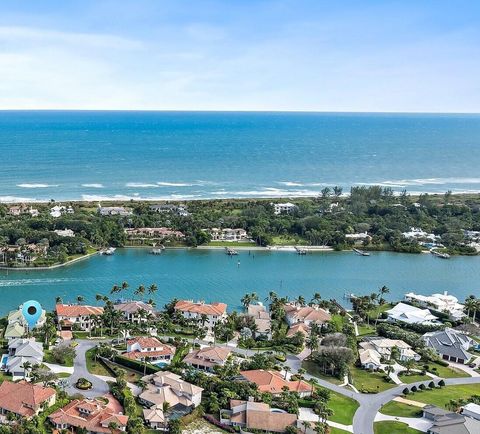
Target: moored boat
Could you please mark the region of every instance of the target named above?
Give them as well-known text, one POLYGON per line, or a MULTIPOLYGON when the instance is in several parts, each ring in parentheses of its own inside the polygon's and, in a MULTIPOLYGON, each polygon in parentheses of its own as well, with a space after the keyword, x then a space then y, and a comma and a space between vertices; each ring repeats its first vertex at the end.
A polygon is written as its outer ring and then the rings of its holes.
POLYGON ((355 248, 351 249, 357 254, 361 256, 370 256, 370 253, 368 252, 363 251, 355 248))

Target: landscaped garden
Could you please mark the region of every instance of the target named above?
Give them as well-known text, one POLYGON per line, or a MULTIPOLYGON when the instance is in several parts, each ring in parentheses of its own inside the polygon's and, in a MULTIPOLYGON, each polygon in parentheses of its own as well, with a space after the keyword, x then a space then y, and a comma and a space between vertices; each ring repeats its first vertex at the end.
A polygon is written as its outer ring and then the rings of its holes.
POLYGON ((422 434, 422 432, 415 429, 409 427, 407 424, 399 422, 393 421, 384 421, 380 422, 374 422, 374 433, 377 434, 422 434))

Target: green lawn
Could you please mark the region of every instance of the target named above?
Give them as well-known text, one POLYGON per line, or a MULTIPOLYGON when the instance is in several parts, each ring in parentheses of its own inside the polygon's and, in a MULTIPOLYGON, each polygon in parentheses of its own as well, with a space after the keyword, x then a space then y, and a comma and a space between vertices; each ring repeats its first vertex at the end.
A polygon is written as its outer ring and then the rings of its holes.
POLYGON ((359 406, 358 402, 350 398, 340 394, 336 392, 331 391, 330 398, 328 403, 328 407, 332 409, 334 413, 329 419, 331 421, 347 425, 351 425, 353 422, 353 418, 355 413, 359 406))
POLYGON ((399 379, 404 383, 408 384, 417 382, 422 381, 432 380, 431 378, 426 375, 417 374, 413 374, 411 375, 399 375, 399 379))
POLYGON ((333 323, 337 332, 341 332, 343 328, 344 325, 348 323, 348 318, 345 316, 343 316, 338 314, 334 314, 336 315, 332 315, 331 323, 333 323))
POLYGON ((365 370, 357 367, 352 367, 350 370, 352 376, 353 384, 360 392, 364 391, 365 392, 375 393, 384 391, 390 389, 396 385, 392 382, 386 382, 384 378, 386 375, 385 373, 371 372, 365 370))
POLYGON ((401 417, 421 417, 422 413, 422 408, 411 405, 394 401, 390 401, 390 402, 384 405, 380 410, 380 412, 386 415, 396 416, 401 417))
POLYGON ((283 245, 289 246, 296 245, 305 245, 309 244, 308 242, 303 239, 299 238, 300 237, 295 238, 288 235, 284 235, 280 236, 276 236, 272 237, 272 245, 282 246, 283 245))
POLYGON ((236 242, 216 241, 212 241, 208 243, 208 246, 223 247, 233 247, 231 248, 238 247, 252 247, 256 246, 256 243, 252 242, 236 242))
POLYGON ((9 374, 4 373, 6 372, 0 372, 0 384, 4 382, 3 381, 7 380, 11 381, 12 380, 12 376, 9 374))
MULTIPOLYGON (((45 350, 44 352, 44 356, 43 360, 45 363, 58 364, 58 362, 53 358, 51 350, 45 350)), ((62 363, 62 366, 69 367, 73 367, 74 363, 73 362, 73 358, 69 359, 67 359, 63 365, 62 363)))
MULTIPOLYGON (((431 362, 432 363, 428 363, 429 368, 428 371, 443 378, 444 378, 470 377, 469 376, 466 372, 454 368, 442 366, 440 364, 431 362), (436 368, 436 371, 431 368, 436 368)), ((419 368, 423 369, 423 366, 419 368)))
POLYGON ((422 432, 411 428, 407 425, 403 423, 394 421, 384 421, 380 422, 374 422, 374 433, 377 434, 421 434, 422 432))
POLYGON ((407 396, 408 399, 428 404, 432 404, 444 408, 447 403, 451 400, 457 400, 461 398, 466 399, 473 395, 478 395, 479 391, 479 384, 469 384, 463 385, 447 386, 442 388, 430 389, 424 391, 411 393, 407 396))
POLYGON ((112 375, 105 367, 100 361, 95 361, 94 358, 94 348, 90 348, 86 353, 86 360, 87 370, 92 374, 106 376, 112 376, 112 375))
POLYGON ((367 324, 361 324, 363 325, 358 325, 358 329, 359 335, 357 336, 361 337, 369 335, 374 335, 376 332, 375 327, 370 325, 369 327, 367 324))
POLYGON ((330 382, 333 384, 339 385, 343 383, 344 382, 336 377, 334 377, 326 375, 322 372, 320 370, 318 365, 312 361, 308 360, 304 360, 302 363, 302 368, 304 369, 311 375, 330 382))
POLYGON ((368 311, 368 315, 370 318, 370 323, 374 323, 376 319, 381 317, 381 314, 387 310, 391 309, 394 305, 390 303, 383 303, 385 304, 375 306, 372 310, 368 311))
POLYGON ((342 430, 338 428, 332 427, 330 427, 329 434, 349 434, 349 432, 347 431, 342 430))

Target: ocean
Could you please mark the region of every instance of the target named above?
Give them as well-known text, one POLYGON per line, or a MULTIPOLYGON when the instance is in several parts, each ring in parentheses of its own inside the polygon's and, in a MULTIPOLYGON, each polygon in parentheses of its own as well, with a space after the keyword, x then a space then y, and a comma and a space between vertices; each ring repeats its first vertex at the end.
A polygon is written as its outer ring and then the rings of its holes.
POLYGON ((381 185, 398 191, 443 193, 448 190, 455 192, 480 192, 480 115, 388 114, 220 112, 0 111, 0 201, 143 199, 182 199, 305 196, 317 195, 323 187, 338 185, 346 192, 354 185, 381 185))

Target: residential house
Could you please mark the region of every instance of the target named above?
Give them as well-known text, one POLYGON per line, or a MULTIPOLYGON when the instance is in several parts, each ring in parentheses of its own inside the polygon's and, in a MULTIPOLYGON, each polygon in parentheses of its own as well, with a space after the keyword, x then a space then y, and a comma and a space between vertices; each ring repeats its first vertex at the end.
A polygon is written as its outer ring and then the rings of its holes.
POLYGON ((122 312, 125 321, 139 324, 137 323, 148 321, 144 313, 152 315, 155 313, 154 307, 150 304, 146 303, 142 301, 123 301, 125 302, 116 303, 114 306, 114 310, 122 312))
POLYGON ((446 328, 446 329, 438 331, 426 333, 423 335, 423 339, 427 347, 432 348, 445 360, 463 364, 467 363, 471 359, 472 355, 467 351, 473 346, 474 342, 472 339, 465 334, 454 330, 450 328, 446 328))
POLYGON ((297 323, 289 327, 289 328, 286 335, 288 338, 291 338, 300 333, 305 337, 309 336, 311 331, 310 327, 304 323, 297 323))
POLYGON ((262 336, 268 340, 272 338, 271 327, 271 318, 269 313, 263 304, 260 303, 256 304, 249 304, 247 311, 247 315, 253 318, 255 323, 256 329, 254 333, 255 338, 262 336))
POLYGON ((366 232, 364 232, 360 233, 346 234, 345 235, 346 240, 351 240, 349 241, 357 242, 370 241, 372 237, 366 232))
POLYGON ((284 308, 286 316, 286 320, 289 326, 299 323, 303 323, 310 327, 314 323, 321 325, 331 320, 331 315, 324 309, 317 306, 301 306, 296 303, 287 303, 284 308))
POLYGON ((451 320, 458 321, 467 315, 464 312, 464 305, 459 303, 457 297, 450 295, 449 296, 447 290, 442 294, 436 293, 429 296, 418 294, 411 292, 407 293, 404 297, 405 301, 415 303, 423 307, 435 310, 435 311, 449 314, 451 320))
POLYGON ((133 240, 139 240, 143 239, 154 240, 162 240, 167 238, 174 239, 184 239, 185 235, 181 232, 164 227, 154 228, 144 227, 146 228, 134 228, 136 229, 129 228, 125 229, 125 233, 128 239, 133 240))
POLYGON ((176 303, 174 308, 177 312, 181 313, 184 318, 202 321, 203 320, 202 316, 205 315, 206 323, 205 321, 205 326, 210 330, 218 323, 226 320, 227 316, 226 309, 227 311, 227 304, 217 302, 210 304, 208 304, 202 301, 194 302, 191 300, 181 300, 176 303))
POLYGON ((462 407, 462 415, 467 416, 480 421, 480 405, 473 403, 468 403, 462 407))
POLYGON ((55 234, 62 237, 74 237, 75 235, 74 231, 70 229, 56 229, 58 230, 54 230, 55 234))
POLYGON ((480 433, 480 421, 470 417, 460 414, 448 411, 430 404, 423 407, 423 417, 432 422, 432 426, 427 430, 427 434, 476 434, 480 433))
POLYGON ((411 305, 400 302, 395 306, 391 309, 386 311, 387 317, 387 321, 392 322, 397 322, 411 324, 434 325, 440 324, 436 316, 431 314, 430 310, 426 309, 421 309, 411 305))
POLYGON ((49 407, 55 404, 56 397, 56 393, 55 389, 21 381, 14 383, 5 379, 0 386, 0 424, 5 424, 8 420, 8 415, 12 414, 20 419, 28 419, 40 413, 41 410, 49 407))
POLYGON ((295 204, 287 202, 288 203, 274 203, 272 204, 274 208, 274 214, 278 215, 281 214, 285 213, 286 214, 291 213, 297 210, 298 207, 295 204))
POLYGON ((156 338, 152 337, 137 337, 127 341, 127 351, 122 355, 128 358, 136 360, 144 360, 153 363, 161 361, 165 362, 170 361, 175 353, 175 347, 167 345, 163 343, 156 338))
POLYGON ((441 239, 441 237, 436 235, 432 233, 428 233, 424 231, 420 228, 411 227, 409 231, 401 233, 403 237, 410 240, 423 240, 436 241, 441 239))
POLYGON ((168 422, 169 415, 173 413, 177 415, 184 415, 189 413, 201 403, 202 393, 203 389, 185 381, 184 382, 179 375, 166 371, 164 371, 143 377, 142 380, 146 382, 146 388, 139 396, 139 402, 147 408, 143 411, 143 415, 146 422, 151 428, 165 430, 168 422), (163 407, 163 402, 168 402, 169 406, 169 411, 164 414, 163 407))
POLYGON ((220 422, 226 425, 235 426, 252 430, 257 430, 266 432, 283 433, 289 427, 295 427, 297 423, 297 415, 289 413, 279 409, 273 409, 267 404, 260 402, 237 400, 230 400, 230 410, 222 410, 220 414, 221 418, 220 422))
POLYGON ((224 366, 227 360, 231 354, 231 350, 225 347, 214 346, 212 347, 207 347, 196 350, 191 351, 183 360, 183 362, 192 367, 196 369, 212 372, 215 366, 224 366))
POLYGON ((380 369, 385 362, 390 360, 393 348, 397 348, 399 355, 398 360, 401 364, 402 361, 412 360, 419 361, 421 356, 412 350, 411 346, 401 340, 375 337, 367 338, 359 344, 359 356, 362 367, 366 369, 371 369, 376 370, 380 369))
POLYGON ((129 216, 133 214, 132 210, 129 209, 124 207, 103 207, 99 205, 97 209, 98 213, 102 216, 116 216, 114 215, 123 216, 129 216))
MULTIPOLYGON (((17 310, 13 310, 9 312, 7 319, 7 324, 4 335, 5 338, 10 341, 10 340, 20 338, 26 335, 28 327, 28 325, 22 313, 23 305, 21 305, 17 310)), ((46 317, 46 312, 43 308, 41 314, 34 328, 39 328, 45 323, 46 317)))
POLYGON ((49 416, 49 420, 57 430, 66 430, 74 432, 76 428, 85 428, 87 432, 92 434, 125 432, 129 417, 123 414, 123 408, 113 396, 109 395, 103 399, 76 399, 67 404, 66 406, 57 410, 49 416), (103 400, 106 399, 107 403, 103 400))
POLYGON ((104 310, 103 307, 85 305, 63 304, 57 304, 55 308, 57 322, 60 326, 62 330, 72 330, 77 328, 83 331, 90 331, 94 329, 95 325, 94 317, 97 316, 102 315, 104 310))
POLYGON ((213 228, 209 229, 204 230, 209 233, 212 241, 244 241, 249 239, 248 235, 245 229, 241 228, 213 228))
POLYGON ((55 205, 55 206, 51 208, 50 213, 51 217, 58 218, 65 214, 74 214, 74 210, 72 206, 68 206, 68 207, 60 205, 55 205))
POLYGON ((11 215, 15 216, 19 216, 23 214, 29 214, 33 217, 38 217, 39 213, 40 212, 36 209, 31 207, 32 206, 28 207, 26 205, 23 204, 19 205, 14 205, 10 207, 9 206, 8 213, 11 215))
POLYGON ((150 210, 151 210, 158 213, 170 213, 175 214, 182 217, 187 217, 191 214, 187 211, 187 206, 185 205, 162 204, 156 204, 158 205, 152 205, 150 206, 150 210))
POLYGON ((20 339, 14 339, 9 342, 8 351, 8 358, 5 366, 5 370, 12 375, 12 380, 15 381, 22 379, 27 380, 30 376, 30 370, 24 368, 28 363, 30 366, 39 365, 42 363, 44 355, 43 346, 40 342, 36 342, 34 338, 26 339, 18 338, 20 339))
POLYGON ((285 387, 292 392, 297 392, 302 397, 310 396, 312 393, 312 386, 303 380, 299 380, 291 381, 286 379, 280 372, 271 370, 249 370, 240 372, 241 379, 257 384, 259 392, 267 392, 273 395, 280 395, 285 387))

